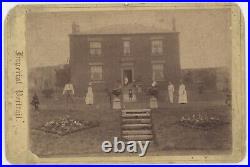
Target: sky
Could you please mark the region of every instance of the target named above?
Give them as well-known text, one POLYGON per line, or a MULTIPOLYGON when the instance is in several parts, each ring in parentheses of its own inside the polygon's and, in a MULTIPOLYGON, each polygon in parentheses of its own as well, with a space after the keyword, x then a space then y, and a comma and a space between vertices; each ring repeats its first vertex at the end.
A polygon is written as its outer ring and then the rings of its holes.
POLYGON ((133 29, 134 24, 146 27, 154 27, 162 30, 171 31, 173 26, 172 21, 175 17, 176 31, 180 32, 180 54, 181 68, 203 68, 212 67, 229 66, 231 59, 231 21, 230 10, 226 9, 209 9, 203 10, 197 9, 195 10, 185 9, 179 10, 162 10, 154 11, 150 10, 146 11, 114 11, 110 12, 106 11, 93 12, 95 11, 72 12, 64 13, 66 12, 28 13, 26 21, 26 35, 28 62, 29 67, 35 67, 65 64, 69 58, 69 35, 71 32, 72 23, 75 22, 80 25, 80 31, 84 32, 89 30, 98 29, 114 25, 125 25, 129 28, 133 29))

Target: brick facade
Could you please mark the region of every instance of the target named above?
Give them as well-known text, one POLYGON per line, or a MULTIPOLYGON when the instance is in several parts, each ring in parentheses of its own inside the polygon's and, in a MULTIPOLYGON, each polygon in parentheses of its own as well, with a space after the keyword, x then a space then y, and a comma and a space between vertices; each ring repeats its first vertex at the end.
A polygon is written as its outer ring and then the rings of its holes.
POLYGON ((108 87, 110 90, 119 79, 122 83, 124 79, 124 70, 127 70, 132 73, 132 80, 139 81, 139 79, 144 86, 149 86, 152 82, 152 68, 153 64, 162 64, 163 66, 164 79, 158 82, 160 87, 167 85, 168 81, 175 83, 179 81, 181 71, 180 66, 179 43, 179 32, 169 32, 167 33, 147 33, 125 34, 87 34, 73 33, 69 35, 70 43, 70 55, 71 81, 75 88, 77 95, 83 95, 87 88, 89 82, 92 83, 94 91, 101 91, 108 87), (91 81, 91 71, 90 69, 92 65, 98 65, 102 66, 103 74, 102 72, 103 78, 101 81, 91 81), (101 56, 96 56, 90 55, 90 41, 97 41, 101 43, 101 56), (161 40, 163 52, 160 54, 156 55, 152 53, 152 40, 161 40), (130 55, 124 55, 123 40, 130 40, 130 55))

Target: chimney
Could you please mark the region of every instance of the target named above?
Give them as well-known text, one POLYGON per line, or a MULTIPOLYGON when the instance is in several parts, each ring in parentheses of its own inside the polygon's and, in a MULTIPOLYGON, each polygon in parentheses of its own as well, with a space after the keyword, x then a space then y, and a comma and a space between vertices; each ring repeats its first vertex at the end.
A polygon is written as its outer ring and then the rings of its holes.
POLYGON ((176 29, 176 26, 175 17, 173 17, 172 20, 172 29, 175 33, 176 29))
POLYGON ((74 22, 72 24, 72 33, 79 33, 80 31, 80 26, 74 22))

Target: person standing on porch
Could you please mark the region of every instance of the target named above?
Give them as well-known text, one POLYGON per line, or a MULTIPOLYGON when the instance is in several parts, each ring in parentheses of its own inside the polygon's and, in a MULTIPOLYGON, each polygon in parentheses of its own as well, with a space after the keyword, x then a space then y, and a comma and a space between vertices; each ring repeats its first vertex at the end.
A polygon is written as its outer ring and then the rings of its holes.
POLYGON ((129 81, 127 76, 125 76, 124 81, 124 85, 127 86, 129 81))
POLYGON ((185 86, 183 82, 181 81, 179 88, 179 92, 177 93, 179 93, 178 102, 180 104, 186 104, 187 102, 187 94, 185 86))
POLYGON ((174 86, 170 81, 168 87, 168 92, 170 104, 171 103, 175 102, 174 101, 174 86))
POLYGON ((94 98, 93 100, 94 97, 92 88, 91 83, 89 83, 88 89, 85 99, 85 103, 88 105, 93 105, 94 101, 93 102, 94 98))
POLYGON ((152 83, 152 88, 156 88, 157 87, 157 83, 154 79, 152 83))

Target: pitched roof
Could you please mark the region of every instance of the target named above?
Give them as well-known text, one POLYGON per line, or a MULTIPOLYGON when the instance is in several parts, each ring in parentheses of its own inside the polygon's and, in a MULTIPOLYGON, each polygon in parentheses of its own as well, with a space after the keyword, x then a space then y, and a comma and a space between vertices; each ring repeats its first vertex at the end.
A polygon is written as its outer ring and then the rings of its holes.
POLYGON ((162 33, 175 32, 169 29, 162 28, 158 28, 157 25, 151 26, 146 26, 138 24, 115 24, 117 25, 112 25, 106 26, 99 28, 95 28, 83 31, 79 31, 81 32, 76 34, 84 34, 88 35, 95 34, 129 34, 146 33, 162 33))

